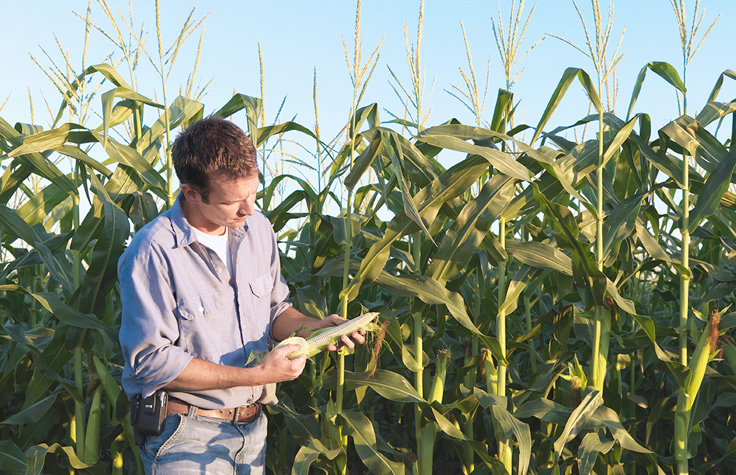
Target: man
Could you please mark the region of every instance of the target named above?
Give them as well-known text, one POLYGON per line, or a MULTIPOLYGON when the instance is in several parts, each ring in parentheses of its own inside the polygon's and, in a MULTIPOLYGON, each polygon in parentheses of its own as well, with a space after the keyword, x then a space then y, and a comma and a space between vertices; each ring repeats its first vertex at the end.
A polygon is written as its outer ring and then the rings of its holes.
MULTIPOLYGON (((147 473, 264 473, 267 422, 259 404, 274 402, 275 383, 296 379, 305 367, 305 356, 290 360, 285 356, 299 347, 290 344, 266 354, 259 364, 248 364, 252 352, 267 350, 267 342, 284 339, 303 326, 307 328, 323 328, 345 322, 334 314, 322 320, 310 319, 294 309, 287 300, 288 288, 281 274, 275 234, 267 218, 253 207, 259 183, 256 151, 241 129, 231 122, 213 117, 198 121, 180 134, 173 145, 172 158, 182 188, 174 205, 138 232, 118 263, 122 305, 121 343, 124 359, 123 388, 134 402, 165 390, 169 399, 160 435, 147 435, 140 451, 147 473)), ((364 343, 364 337, 357 332, 350 335, 355 342, 364 343)), ((355 343, 345 336, 341 344, 351 348, 355 343)))

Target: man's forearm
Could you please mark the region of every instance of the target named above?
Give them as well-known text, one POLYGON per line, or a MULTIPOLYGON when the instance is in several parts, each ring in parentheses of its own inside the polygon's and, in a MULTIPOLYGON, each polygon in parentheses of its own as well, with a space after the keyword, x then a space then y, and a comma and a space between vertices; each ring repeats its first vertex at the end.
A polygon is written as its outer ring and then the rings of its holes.
MULTIPOLYGON (((287 307, 274 321, 272 331, 273 337, 278 341, 282 341, 290 336, 301 327, 313 329, 324 327, 324 321, 306 316, 292 307, 287 307)), ((306 337, 310 333, 305 331, 298 336, 306 337)))
POLYGON ((245 368, 216 364, 197 358, 193 358, 177 378, 166 385, 167 389, 182 391, 192 391, 218 389, 224 389, 241 386, 255 386, 267 383, 259 366, 245 368))
POLYGON ((304 357, 289 360, 286 355, 297 349, 298 345, 288 345, 272 351, 265 356, 261 363, 255 366, 246 368, 216 364, 197 358, 193 358, 179 375, 164 388, 177 391, 196 391, 218 389, 225 389, 246 386, 257 386, 291 380, 300 375, 306 361, 304 357))

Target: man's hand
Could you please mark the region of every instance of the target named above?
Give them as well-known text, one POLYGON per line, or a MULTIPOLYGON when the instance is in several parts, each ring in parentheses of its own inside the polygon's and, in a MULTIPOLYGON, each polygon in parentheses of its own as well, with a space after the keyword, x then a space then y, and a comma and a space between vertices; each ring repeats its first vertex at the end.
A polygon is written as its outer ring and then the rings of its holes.
MULTIPOLYGON (((330 351, 335 351, 343 347, 350 349, 354 348, 356 343, 361 344, 365 343, 364 331, 359 332, 357 331, 349 335, 343 335, 340 342, 336 345, 328 345, 327 349, 330 351)), ((336 326, 349 321, 335 314, 332 314, 320 321, 321 325, 318 328, 328 328, 332 326, 336 326)))
POLYGON ((299 349, 299 345, 293 344, 289 344, 271 351, 265 356, 259 365, 262 375, 265 380, 263 384, 294 380, 301 374, 305 366, 306 356, 303 355, 293 359, 288 359, 287 355, 299 349))

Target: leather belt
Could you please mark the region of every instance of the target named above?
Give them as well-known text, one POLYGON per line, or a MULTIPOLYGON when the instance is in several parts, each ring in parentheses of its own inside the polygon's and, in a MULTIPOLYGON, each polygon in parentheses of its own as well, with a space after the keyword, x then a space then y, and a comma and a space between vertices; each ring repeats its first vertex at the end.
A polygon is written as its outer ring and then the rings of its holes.
MULTIPOLYGON (((195 406, 197 410, 196 414, 201 416, 231 421, 233 423, 250 423, 257 419, 261 410, 261 404, 257 402, 252 404, 229 409, 204 409, 195 406)), ((187 414, 192 405, 178 400, 173 400, 173 398, 169 398, 167 406, 167 414, 187 414)))

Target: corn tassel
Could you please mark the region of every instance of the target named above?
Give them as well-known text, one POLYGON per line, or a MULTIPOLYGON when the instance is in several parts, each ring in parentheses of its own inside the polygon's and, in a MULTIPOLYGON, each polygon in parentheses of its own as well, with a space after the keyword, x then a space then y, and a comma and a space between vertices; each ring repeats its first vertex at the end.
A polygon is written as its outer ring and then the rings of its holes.
POLYGON ((349 335, 356 331, 369 330, 375 330, 376 328, 372 322, 379 314, 376 312, 370 312, 354 318, 340 325, 315 331, 310 338, 295 337, 287 338, 280 343, 274 348, 279 348, 288 344, 297 344, 301 348, 288 354, 286 358, 293 359, 303 355, 311 357, 323 351, 328 345, 337 343, 343 335, 349 335))

